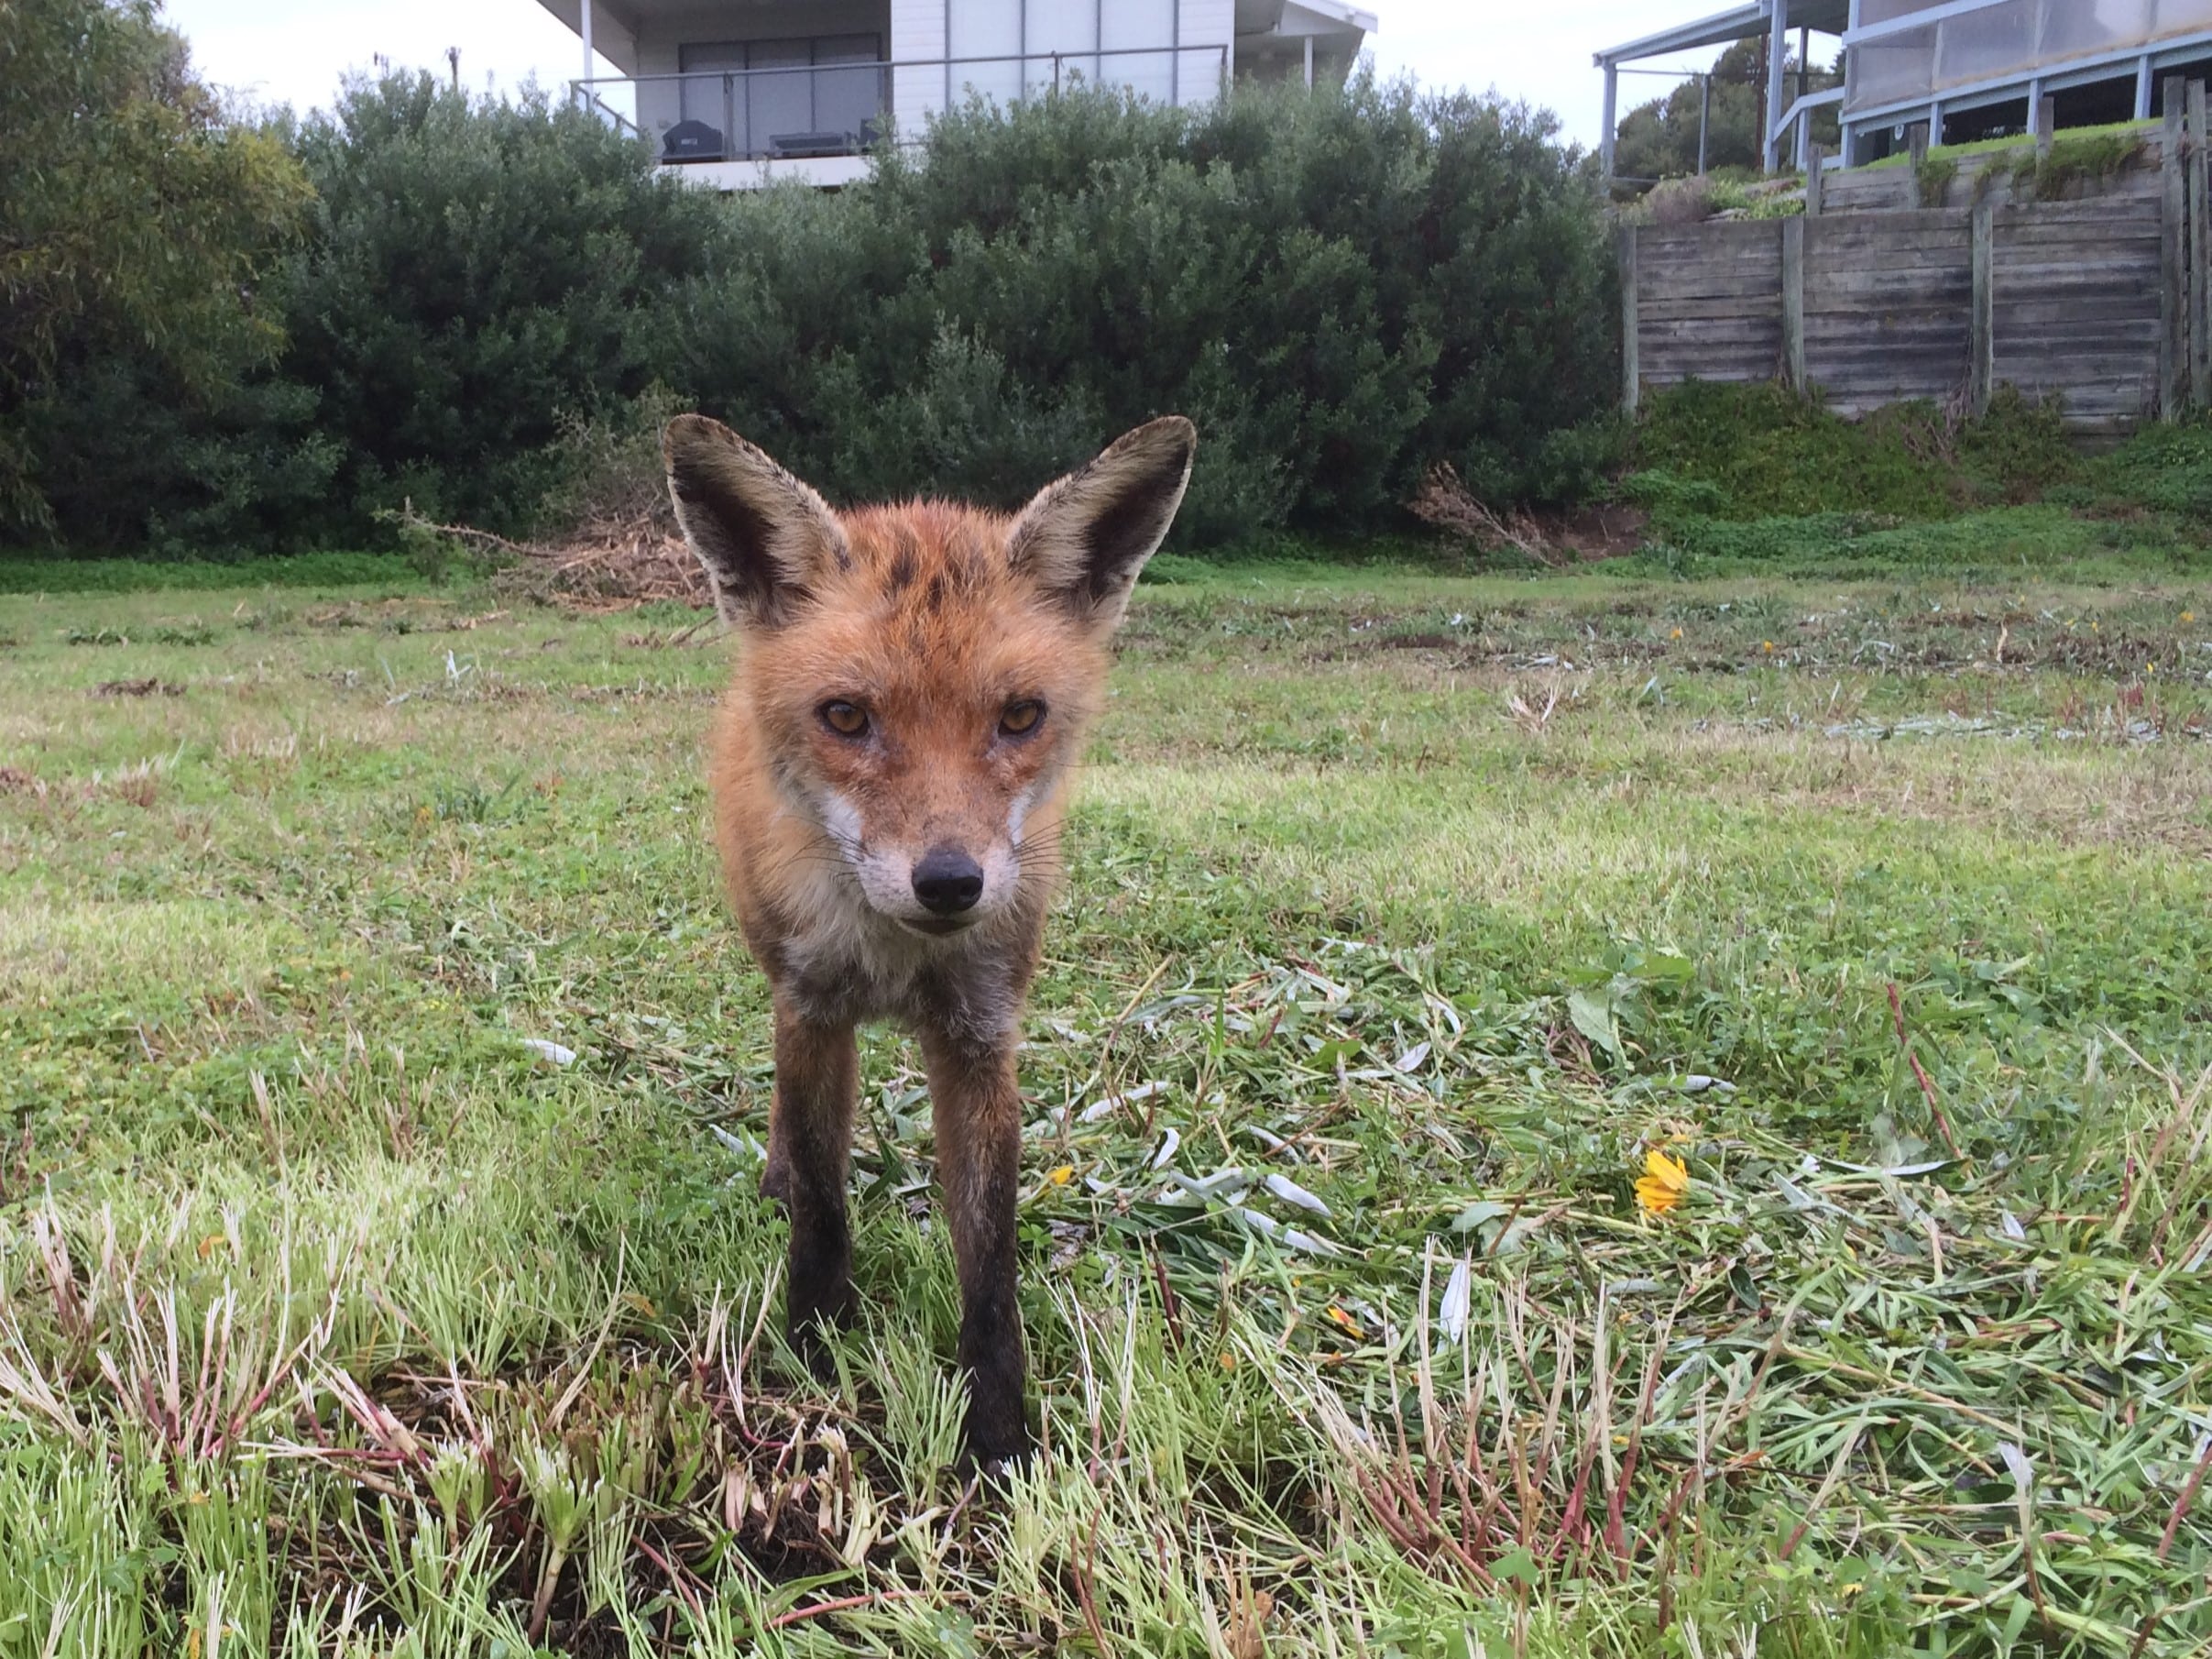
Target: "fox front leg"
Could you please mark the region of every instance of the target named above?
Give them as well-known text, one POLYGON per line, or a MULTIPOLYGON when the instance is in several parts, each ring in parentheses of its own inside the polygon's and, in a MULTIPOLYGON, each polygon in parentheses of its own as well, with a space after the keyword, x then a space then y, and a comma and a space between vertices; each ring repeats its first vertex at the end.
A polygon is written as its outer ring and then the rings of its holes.
POLYGON ((1016 1291, 1016 1203, 1020 1150, 1020 1114, 1012 1036, 986 1046, 925 1027, 919 1033, 933 1100, 939 1183, 954 1247, 962 1302, 958 1358, 970 1390, 964 1437, 969 1456, 986 1468, 1021 1458, 1033 1445, 1024 1409, 1025 1360, 1016 1291))
POLYGON ((789 1213, 788 1330, 802 1353, 816 1350, 823 1327, 840 1325, 849 1319, 852 1306, 850 1229, 847 1207, 848 1171, 858 1093, 858 1052, 851 1025, 812 1022, 798 1009, 778 1003, 775 1035, 776 1077, 771 1112, 770 1157, 763 1187, 773 1181, 789 1213))

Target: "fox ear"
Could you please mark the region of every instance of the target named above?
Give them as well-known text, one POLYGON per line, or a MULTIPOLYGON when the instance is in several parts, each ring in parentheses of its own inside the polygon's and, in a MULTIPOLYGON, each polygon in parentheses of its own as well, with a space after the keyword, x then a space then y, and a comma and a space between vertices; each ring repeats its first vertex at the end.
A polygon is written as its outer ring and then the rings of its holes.
POLYGON ((850 558, 843 533, 822 498, 757 447, 717 422, 695 413, 671 420, 663 434, 663 449, 672 499, 684 535, 712 579, 718 611, 729 621, 774 628, 789 619, 829 569, 848 567, 850 558))
POLYGON ((1046 487, 1018 514, 1009 536, 1009 560, 1016 573, 1030 577, 1082 617, 1111 627, 1119 623, 1136 577, 1164 538, 1184 495, 1195 454, 1197 428, 1185 417, 1167 415, 1125 434, 1086 466, 1046 487))

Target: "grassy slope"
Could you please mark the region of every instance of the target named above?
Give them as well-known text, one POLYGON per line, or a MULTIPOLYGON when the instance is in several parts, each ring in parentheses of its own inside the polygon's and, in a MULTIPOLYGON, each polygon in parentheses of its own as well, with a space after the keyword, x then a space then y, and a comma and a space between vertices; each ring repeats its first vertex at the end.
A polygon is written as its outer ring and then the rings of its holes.
POLYGON ((667 643, 688 617, 498 615, 463 595, 257 591, 0 599, 0 1653, 519 1652, 571 1651, 1225 1654, 1723 1653, 1815 1654, 2188 1651, 2211 1633, 2212 1512, 2183 1500, 2207 1432, 2211 799, 2212 587, 2152 562, 2105 586, 2017 569, 1974 587, 1925 577, 1684 583, 1236 573, 1146 590, 1071 837, 1073 876, 1031 1020, 1025 1308, 1052 1456, 1011 1495, 966 1494, 949 1475, 954 1280, 926 1201, 932 1147, 914 1052, 892 1034, 869 1039, 858 1203, 867 1324, 838 1390, 796 1379, 774 1335, 779 1227, 752 1191, 768 1081, 765 1001, 717 909, 696 751, 720 648, 667 643), (1656 1145, 1688 1165, 1683 1205, 1645 1219, 1631 1185, 1656 1145), (1228 1167, 1250 1171, 1242 1209, 1178 1187, 1228 1167), (153 677, 181 691, 100 698, 103 682, 153 677), (533 1058, 523 1037, 580 1050, 566 1070, 533 1058))

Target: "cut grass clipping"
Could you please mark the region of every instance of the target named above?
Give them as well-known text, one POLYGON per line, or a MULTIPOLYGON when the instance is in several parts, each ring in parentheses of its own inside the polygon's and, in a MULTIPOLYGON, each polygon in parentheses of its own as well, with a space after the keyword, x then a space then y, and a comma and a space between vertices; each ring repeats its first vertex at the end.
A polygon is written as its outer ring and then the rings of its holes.
POLYGON ((930 1207, 934 1148, 915 1054, 892 1035, 870 1038, 855 1197, 864 1320, 817 1385, 779 1340, 781 1225, 755 1191, 769 1084, 767 1007, 714 891, 697 749, 722 657, 680 611, 578 619, 463 592, 249 588, 0 600, 0 1654, 1021 1654, 1399 1655, 2196 1654, 2210 1639, 2212 887, 2212 592, 2155 562, 2102 587, 2036 574, 1708 582, 1186 571, 1142 595, 1068 841, 1073 868, 1027 1034, 1023 1294, 1046 1455, 1002 1492, 956 1478, 955 1278, 930 1207))

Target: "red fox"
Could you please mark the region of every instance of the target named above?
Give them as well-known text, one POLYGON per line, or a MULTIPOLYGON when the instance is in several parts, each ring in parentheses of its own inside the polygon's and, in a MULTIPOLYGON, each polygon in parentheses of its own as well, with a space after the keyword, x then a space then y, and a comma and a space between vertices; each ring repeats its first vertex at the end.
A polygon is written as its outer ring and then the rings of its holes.
POLYGON ((1030 1448, 1015 1260, 1021 1114, 1013 1053, 1054 883, 1068 782, 1103 695, 1111 643, 1140 570, 1165 537, 1187 488, 1197 440, 1191 422, 1170 415, 1132 431, 1011 517, 935 500, 838 512, 757 447, 709 418, 686 414, 665 429, 663 450, 677 518, 740 643, 737 667, 708 746, 718 848, 739 925, 773 994, 775 1079, 762 1188, 789 1211, 788 1327, 804 1352, 852 1309, 847 1170, 859 1088, 856 1025, 888 1018, 918 1035, 933 1101, 937 1169, 963 1297, 958 1361, 968 1376, 965 1447, 986 1468, 1030 1448))

